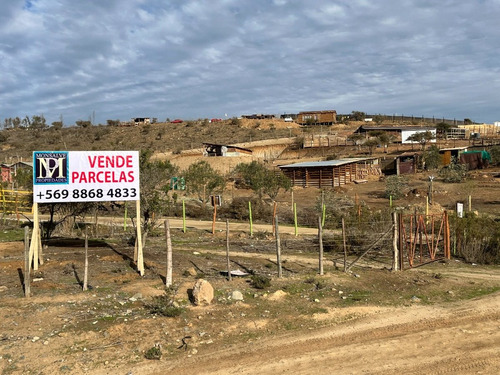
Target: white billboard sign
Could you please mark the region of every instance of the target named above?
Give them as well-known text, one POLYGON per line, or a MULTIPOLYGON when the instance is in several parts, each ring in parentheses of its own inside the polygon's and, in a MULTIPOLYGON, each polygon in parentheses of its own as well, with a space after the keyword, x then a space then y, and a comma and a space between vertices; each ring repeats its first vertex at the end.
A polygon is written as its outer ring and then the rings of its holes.
POLYGON ((140 200, 139 157, 138 151, 34 151, 33 156, 33 197, 35 203, 53 203, 74 202, 140 200))

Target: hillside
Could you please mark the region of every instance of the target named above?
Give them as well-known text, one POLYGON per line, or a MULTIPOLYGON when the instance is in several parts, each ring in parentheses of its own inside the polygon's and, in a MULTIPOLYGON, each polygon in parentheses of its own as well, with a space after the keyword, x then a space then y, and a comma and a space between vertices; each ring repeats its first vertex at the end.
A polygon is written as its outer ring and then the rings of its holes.
POLYGON ((162 123, 142 126, 120 127, 102 125, 86 127, 68 127, 60 129, 49 128, 42 130, 33 130, 21 128, 3 130, 0 134, 1 143, 0 160, 4 162, 17 161, 16 158, 30 159, 34 150, 139 150, 148 149, 154 152, 170 152, 175 154, 187 149, 200 148, 204 142, 229 144, 284 137, 295 136, 301 133, 297 124, 286 123, 278 118, 273 120, 239 120, 239 124, 233 125, 230 120, 212 124, 199 121, 186 122, 178 124, 162 123))

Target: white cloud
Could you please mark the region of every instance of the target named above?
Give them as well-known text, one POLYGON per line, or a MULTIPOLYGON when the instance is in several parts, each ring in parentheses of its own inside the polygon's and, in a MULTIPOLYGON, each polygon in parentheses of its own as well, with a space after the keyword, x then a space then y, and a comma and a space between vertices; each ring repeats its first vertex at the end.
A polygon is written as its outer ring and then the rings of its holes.
POLYGON ((495 26, 500 14, 500 2, 490 0, 465 2, 412 0, 375 2, 366 0, 346 0, 305 2, 297 0, 214 1, 176 0, 168 2, 160 0, 99 1, 35 0, 28 2, 17 0, 0 3, 0 118, 44 113, 49 122, 57 120, 61 113, 68 122, 87 118, 94 110, 98 121, 119 118, 127 119, 137 114, 158 117, 214 117, 226 112, 231 116, 256 112, 293 112, 310 109, 333 108, 341 112, 357 110, 380 113, 405 113, 441 117, 469 117, 479 122, 500 120, 495 99, 500 83, 497 78, 499 54, 497 46, 499 34, 495 26))

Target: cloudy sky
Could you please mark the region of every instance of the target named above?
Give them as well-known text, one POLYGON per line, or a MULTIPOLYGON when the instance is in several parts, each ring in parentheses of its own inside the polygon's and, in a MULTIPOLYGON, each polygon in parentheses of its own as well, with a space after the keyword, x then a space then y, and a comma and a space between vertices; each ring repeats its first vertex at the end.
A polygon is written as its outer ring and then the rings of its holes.
POLYGON ((468 118, 478 122, 500 121, 500 25, 500 0, 194 0, 5 0, 0 2, 0 121, 9 117, 43 114, 49 124, 62 116, 67 126, 79 119, 105 123, 107 119, 127 120, 133 117, 181 118, 188 119, 220 117, 256 113, 295 113, 306 110, 336 109, 340 114, 354 111, 463 119, 468 118))

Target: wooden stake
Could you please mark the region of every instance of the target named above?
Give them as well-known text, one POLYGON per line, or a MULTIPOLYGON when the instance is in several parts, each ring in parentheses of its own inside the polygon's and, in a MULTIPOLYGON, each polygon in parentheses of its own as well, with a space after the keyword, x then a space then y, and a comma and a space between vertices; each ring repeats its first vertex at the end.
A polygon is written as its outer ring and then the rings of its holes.
POLYGON ((275 219, 277 212, 277 204, 274 200, 273 205, 273 212, 272 223, 272 227, 273 237, 275 234, 275 219))
POLYGON ((251 201, 248 202, 249 212, 249 216, 250 232, 250 237, 254 236, 253 235, 253 229, 252 212, 251 201))
POLYGON ((24 251, 25 255, 24 274, 24 289, 25 297, 28 298, 30 297, 30 264, 31 266, 30 257, 29 234, 29 228, 25 226, 24 235, 24 251))
POLYGON ((127 202, 125 202, 124 215, 124 220, 123 227, 124 233, 127 229, 127 221, 128 209, 127 202))
POLYGON ((393 211, 392 215, 393 223, 393 259, 392 270, 395 271, 399 271, 399 262, 398 235, 398 228, 397 213, 393 211))
POLYGON ((173 270, 172 259, 172 249, 171 236, 169 220, 165 220, 164 223, 166 237, 167 251, 167 260, 166 281, 166 287, 170 287, 172 284, 172 274, 173 270))
POLYGON ((403 259, 404 257, 404 247, 403 236, 404 226, 403 215, 399 213, 398 218, 398 242, 399 258, 398 256, 399 262, 399 270, 403 271, 404 263, 403 259))
POLYGON ((282 276, 281 254, 281 248, 279 232, 278 216, 276 216, 275 219, 275 228, 276 248, 277 261, 278 273, 278 278, 281 278, 282 276))
POLYGON ((322 227, 323 227, 322 223, 322 219, 319 215, 318 218, 318 231, 319 251, 319 274, 322 275, 324 274, 323 265, 323 234, 322 227))
POLYGON ((136 227, 137 231, 137 269, 142 277, 144 274, 144 270, 143 247, 142 241, 141 224, 141 213, 140 200, 136 200, 136 209, 137 223, 136 227))
POLYGON ((98 232, 98 211, 97 207, 95 207, 94 214, 95 218, 94 219, 94 228, 95 238, 97 238, 99 237, 98 232))
POLYGON ((344 260, 344 272, 347 272, 347 252, 346 241, 345 222, 344 218, 342 218, 342 230, 343 242, 344 260))
POLYGON ((216 219, 217 209, 217 205, 216 200, 214 195, 214 197, 213 204, 214 202, 213 209, 213 214, 212 229, 212 233, 214 236, 215 232, 216 219))
POLYGON ((137 235, 136 237, 134 247, 134 253, 133 260, 136 264, 137 263, 138 255, 137 235))
POLYGON ((87 291, 88 289, 88 229, 86 226, 85 231, 85 255, 84 272, 83 291, 87 291))
POLYGON ((186 210, 185 201, 183 198, 182 203, 182 209, 183 225, 183 233, 186 233, 186 210))
POLYGON ((226 219, 226 258, 227 264, 228 280, 231 281, 232 281, 232 277, 230 267, 230 259, 229 252, 230 248, 229 241, 229 220, 226 219))
POLYGON ((294 232, 295 236, 298 236, 298 231, 297 214, 297 209, 296 204, 295 202, 293 206, 294 218, 294 232))
POLYGON ((39 203, 33 203, 33 228, 31 241, 29 251, 29 261, 31 266, 32 262, 34 270, 38 270, 38 247, 39 243, 38 239, 39 227, 38 204, 39 203))
POLYGON ((43 249, 41 237, 42 237, 42 225, 40 222, 38 229, 38 239, 37 237, 38 243, 39 253, 38 260, 40 265, 42 265, 44 264, 43 253, 43 249))

